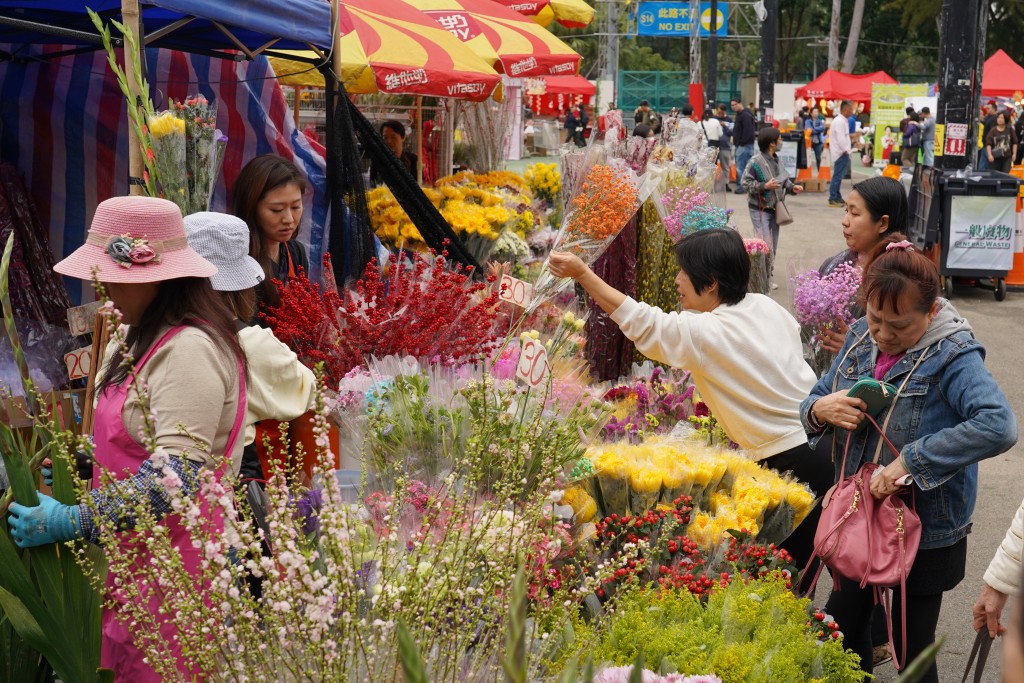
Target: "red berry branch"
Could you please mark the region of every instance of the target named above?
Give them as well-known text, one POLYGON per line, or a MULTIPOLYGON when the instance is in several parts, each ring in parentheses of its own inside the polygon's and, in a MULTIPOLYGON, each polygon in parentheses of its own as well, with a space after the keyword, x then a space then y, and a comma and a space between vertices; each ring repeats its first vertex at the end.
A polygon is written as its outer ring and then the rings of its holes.
POLYGON ((329 386, 336 387, 347 372, 365 363, 370 356, 407 355, 445 363, 466 361, 490 353, 497 344, 496 308, 498 301, 498 288, 487 295, 487 284, 471 281, 471 272, 458 265, 451 270, 443 252, 430 258, 416 257, 410 266, 391 256, 386 276, 382 274, 375 260, 370 262, 363 276, 352 289, 343 292, 323 291, 300 271, 281 291, 281 305, 261 315, 279 339, 296 352, 301 362, 310 366, 323 361, 329 386))

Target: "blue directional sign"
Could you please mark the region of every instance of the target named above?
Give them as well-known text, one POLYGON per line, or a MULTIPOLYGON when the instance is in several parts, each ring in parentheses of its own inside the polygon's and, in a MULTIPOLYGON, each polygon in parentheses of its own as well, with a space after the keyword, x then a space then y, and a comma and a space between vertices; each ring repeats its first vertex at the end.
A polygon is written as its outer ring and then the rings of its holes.
MULTIPOLYGON (((691 21, 689 2, 640 2, 637 12, 637 34, 641 36, 663 36, 687 37, 692 36, 694 22, 699 25, 698 37, 706 37, 710 35, 711 17, 711 2, 701 2, 699 22, 691 21)), ((729 7, 727 2, 718 2, 717 7, 718 18, 716 35, 721 36, 728 36, 728 23, 729 7)))

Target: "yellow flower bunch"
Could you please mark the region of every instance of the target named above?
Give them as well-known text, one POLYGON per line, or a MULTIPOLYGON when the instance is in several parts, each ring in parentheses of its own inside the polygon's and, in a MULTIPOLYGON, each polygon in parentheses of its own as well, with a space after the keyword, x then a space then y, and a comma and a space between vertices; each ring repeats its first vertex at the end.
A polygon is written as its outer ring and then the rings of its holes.
POLYGON ((564 491, 561 503, 567 505, 573 508, 575 519, 578 523, 586 523, 591 521, 597 514, 597 509, 596 502, 592 496, 583 489, 579 487, 572 487, 564 491))
POLYGON ((417 251, 426 250, 426 245, 421 235, 406 213, 401 207, 389 189, 383 186, 373 189, 367 193, 367 207, 372 226, 378 237, 386 243, 417 251))
POLYGON ((556 163, 536 163, 527 168, 524 175, 524 179, 535 195, 550 203, 554 203, 560 195, 562 182, 560 173, 556 163))
POLYGON ((165 111, 148 120, 148 125, 150 133, 154 139, 159 139, 169 135, 176 135, 185 136, 185 121, 177 117, 170 111, 165 111))

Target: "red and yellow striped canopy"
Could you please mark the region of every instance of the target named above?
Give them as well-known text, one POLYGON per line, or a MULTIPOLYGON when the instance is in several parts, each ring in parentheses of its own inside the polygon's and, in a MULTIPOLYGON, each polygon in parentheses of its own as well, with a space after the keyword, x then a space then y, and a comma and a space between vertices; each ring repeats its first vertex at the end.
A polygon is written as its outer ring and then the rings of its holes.
POLYGON ((595 15, 594 8, 583 0, 487 0, 501 4, 531 18, 537 23, 543 26, 547 26, 554 20, 569 28, 579 28, 587 26, 592 22, 595 15))
POLYGON ((500 85, 500 75, 483 59, 466 45, 427 16, 403 0, 342 0, 339 19, 342 37, 339 44, 343 56, 342 79, 350 93, 412 94, 441 97, 453 97, 481 101, 491 96, 500 85))
POLYGON ((528 77, 546 75, 572 75, 579 72, 580 56, 565 43, 528 18, 491 0, 404 0, 432 17, 439 24, 465 43, 495 68, 512 77, 528 77))

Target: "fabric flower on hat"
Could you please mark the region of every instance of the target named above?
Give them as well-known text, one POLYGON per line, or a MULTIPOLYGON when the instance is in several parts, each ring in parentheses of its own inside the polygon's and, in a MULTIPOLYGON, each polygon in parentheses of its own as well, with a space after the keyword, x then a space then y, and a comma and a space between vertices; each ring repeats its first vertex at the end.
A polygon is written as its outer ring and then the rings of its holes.
POLYGON ((127 235, 123 235, 111 239, 107 247, 107 252, 114 261, 125 268, 129 268, 133 265, 139 265, 160 261, 160 255, 148 240, 140 238, 134 239, 127 235))

